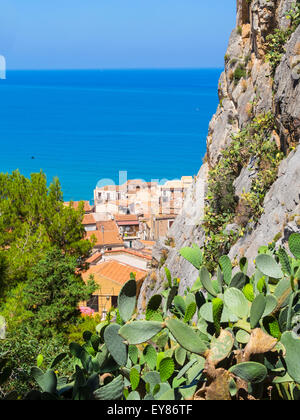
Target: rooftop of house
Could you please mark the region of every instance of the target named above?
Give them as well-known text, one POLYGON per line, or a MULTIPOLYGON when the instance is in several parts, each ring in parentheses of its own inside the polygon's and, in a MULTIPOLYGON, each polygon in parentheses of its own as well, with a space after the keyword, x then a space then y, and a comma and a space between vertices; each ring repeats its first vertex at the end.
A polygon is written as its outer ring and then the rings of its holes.
POLYGON ((98 262, 102 257, 102 253, 101 252, 97 252, 95 253, 87 259, 86 258, 86 263, 91 264, 98 262))
POLYGON ((135 249, 130 249, 126 248, 128 249, 117 250, 113 250, 107 251, 106 250, 105 255, 107 255, 126 254, 134 256, 151 261, 152 259, 152 258, 148 253, 144 253, 144 250, 140 251, 134 250, 135 249))
POLYGON ((115 220, 118 226, 128 226, 133 225, 137 226, 139 225, 139 221, 136 215, 134 214, 127 215, 123 215, 117 214, 119 215, 115 215, 115 220))
POLYGON ((96 221, 93 214, 85 214, 83 218, 82 224, 85 225, 95 225, 96 223, 96 221))
POLYGON ((119 222, 128 221, 138 221, 138 219, 136 215, 134 214, 125 214, 127 215, 121 214, 116 214, 115 213, 114 218, 116 221, 116 222, 121 221, 119 222))
POLYGON ((101 278, 104 278, 110 281, 119 285, 124 285, 130 278, 130 274, 134 273, 136 277, 136 281, 143 280, 147 275, 147 271, 142 270, 120 262, 114 260, 110 260, 91 267, 81 275, 86 282, 92 274, 94 277, 94 281, 101 285, 101 278))
POLYGON ((95 236, 96 240, 95 246, 106 246, 115 245, 123 246, 124 243, 119 233, 119 230, 117 226, 115 221, 101 221, 102 222, 96 222, 97 231, 86 232, 86 238, 91 240, 95 236))

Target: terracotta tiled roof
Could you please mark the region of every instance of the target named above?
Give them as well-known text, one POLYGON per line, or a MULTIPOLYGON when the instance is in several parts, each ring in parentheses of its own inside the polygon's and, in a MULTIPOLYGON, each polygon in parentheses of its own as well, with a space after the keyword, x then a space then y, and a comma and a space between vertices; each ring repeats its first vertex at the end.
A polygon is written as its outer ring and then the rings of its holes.
POLYGON ((87 271, 82 274, 84 280, 87 281, 92 274, 93 274, 95 282, 101 285, 101 277, 109 280, 120 285, 125 284, 130 278, 130 273, 135 273, 137 282, 138 281, 143 279, 147 276, 147 272, 128 265, 112 260, 110 261, 104 262, 94 266, 90 267, 87 271))
POLYGON ((137 226, 139 225, 139 221, 136 215, 132 214, 133 215, 121 215, 119 214, 115 216, 115 219, 118 226, 137 225, 137 226))
POLYGON ((103 227, 105 231, 114 231, 118 232, 118 228, 116 222, 113 220, 108 220, 106 221, 98 221, 96 222, 97 228, 97 230, 101 230, 101 232, 103 227))
POLYGON ((82 224, 85 225, 93 225, 91 224, 95 225, 96 223, 96 221, 93 215, 94 214, 85 214, 83 218, 82 224))
POLYGON ((124 244, 122 238, 120 237, 118 228, 115 221, 102 221, 96 223, 97 229, 98 230, 94 231, 86 232, 87 239, 92 239, 93 235, 96 237, 96 246, 105 246, 116 245, 123 246, 124 244))
POLYGON ((92 264, 96 262, 100 259, 102 258, 102 254, 101 252, 97 252, 94 254, 86 260, 87 263, 92 264))
POLYGON ((134 214, 125 215, 119 214, 117 214, 114 216, 116 221, 118 222, 119 221, 137 221, 138 223, 138 219, 136 215, 134 214))
POLYGON ((152 260, 152 257, 147 253, 144 254, 142 250, 142 252, 131 249, 124 249, 122 250, 114 250, 106 251, 105 253, 106 255, 115 254, 128 254, 133 255, 137 257, 149 260, 152 260))

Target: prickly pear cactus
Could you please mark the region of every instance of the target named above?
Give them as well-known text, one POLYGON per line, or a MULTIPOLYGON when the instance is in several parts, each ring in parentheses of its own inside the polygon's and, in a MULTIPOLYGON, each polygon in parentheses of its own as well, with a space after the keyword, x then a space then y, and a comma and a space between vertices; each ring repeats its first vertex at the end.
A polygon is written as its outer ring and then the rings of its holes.
MULTIPOLYGON (((165 270, 167 285, 162 295, 155 295, 148 303, 145 314, 136 315, 136 288, 133 277, 124 285, 119 296, 119 308, 97 327, 95 333, 85 332, 83 336, 85 344, 70 343, 70 353, 74 359, 75 373, 69 378, 60 378, 54 369, 65 357, 64 353, 57 356, 50 366, 45 366, 45 359, 32 369, 32 374, 40 390, 29 393, 28 399, 65 399, 84 400, 88 399, 105 400, 181 400, 190 399, 207 400, 300 399, 300 340, 299 336, 300 302, 298 247, 300 243, 300 235, 293 235, 289 242, 293 258, 283 249, 276 250, 271 246, 261 247, 256 260, 256 270, 250 278, 247 273, 248 261, 243 257, 233 275, 231 261, 224 255, 220 260, 217 272, 211 272, 204 266, 201 250, 195 247, 182 249, 181 257, 186 259, 199 270, 199 276, 194 285, 186 290, 183 297, 178 295, 178 289, 169 269, 165 270)), ((0 369, 0 384, 9 377, 10 371, 0 369)))

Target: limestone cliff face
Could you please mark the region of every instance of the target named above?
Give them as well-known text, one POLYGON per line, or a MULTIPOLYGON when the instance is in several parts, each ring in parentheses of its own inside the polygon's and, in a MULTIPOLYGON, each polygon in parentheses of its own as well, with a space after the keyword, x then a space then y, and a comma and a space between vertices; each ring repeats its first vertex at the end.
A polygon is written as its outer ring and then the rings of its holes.
MULTIPOLYGON (((287 18, 287 13, 295 5, 295 0, 237 0, 237 25, 232 32, 225 58, 225 69, 221 76, 218 87, 220 104, 209 125, 206 158, 186 198, 182 213, 177 218, 167 236, 174 238, 176 247, 172 248, 158 242, 153 252, 154 262, 159 262, 162 257, 174 276, 181 278, 180 287, 182 293, 187 286, 192 286, 198 275, 197 271, 178 254, 182 247, 196 243, 202 247, 205 243, 205 234, 202 225, 209 170, 215 166, 221 157, 221 152, 231 144, 233 136, 249 124, 255 116, 269 112, 275 117, 275 128, 273 134, 273 140, 281 152, 290 151, 281 162, 277 178, 264 198, 264 211, 260 219, 245 230, 245 235, 235 242, 230 249, 230 256, 233 260, 245 255, 252 262, 256 255, 258 247, 272 241, 276 235, 280 244, 285 243, 288 232, 300 230, 297 224, 300 208, 300 126, 300 26, 295 29, 285 45, 274 75, 270 64, 266 59, 268 48, 267 37, 277 29, 287 30, 291 25, 291 21, 287 18)), ((156 268, 142 287, 139 302, 140 309, 151 295, 160 291, 165 280, 163 269, 156 268)), ((250 190, 255 172, 250 162, 246 162, 234 183, 236 197, 240 198, 243 193, 250 190)))

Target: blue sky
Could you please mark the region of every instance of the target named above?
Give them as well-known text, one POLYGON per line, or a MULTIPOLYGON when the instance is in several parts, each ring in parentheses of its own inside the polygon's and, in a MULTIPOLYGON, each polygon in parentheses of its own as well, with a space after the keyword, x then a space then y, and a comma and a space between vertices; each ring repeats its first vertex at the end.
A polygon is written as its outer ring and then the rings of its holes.
POLYGON ((5 56, 8 69, 67 69, 120 68, 183 68, 222 67, 230 32, 235 27, 236 0, 56 0, 0 0, 1 11, 0 18, 0 54, 5 56))

